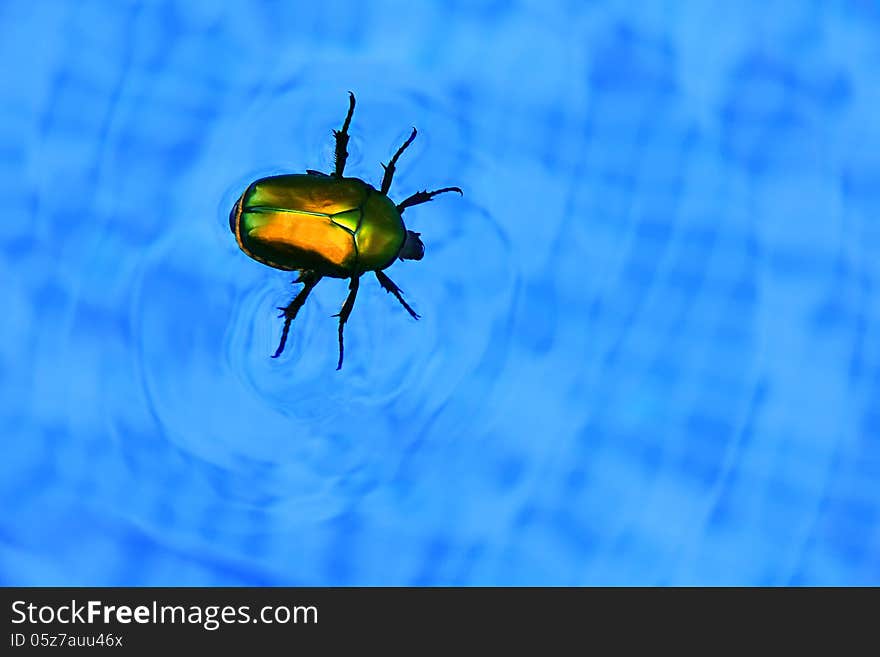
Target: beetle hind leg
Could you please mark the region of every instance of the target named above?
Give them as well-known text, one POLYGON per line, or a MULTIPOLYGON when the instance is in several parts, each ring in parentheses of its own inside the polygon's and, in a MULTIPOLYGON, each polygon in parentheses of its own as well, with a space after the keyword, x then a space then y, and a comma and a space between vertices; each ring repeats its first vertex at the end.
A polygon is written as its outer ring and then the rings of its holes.
POLYGON ((349 129, 355 106, 355 98, 353 93, 349 92, 350 101, 348 111, 341 130, 334 130, 333 133, 336 141, 335 152, 335 170, 333 176, 342 178, 348 155, 347 148, 349 140, 348 127, 349 129))
POLYGON ((408 304, 404 299, 402 295, 402 291, 383 271, 376 271, 375 274, 380 284, 387 292, 392 293, 413 318, 417 320, 421 318, 408 304))
POLYGON ((339 349, 339 356, 337 370, 341 370, 343 361, 344 351, 343 334, 344 326, 348 319, 352 311, 357 293, 359 288, 359 276, 350 278, 349 293, 339 313, 335 316, 339 317, 338 333, 339 349))
POLYGON ((294 298, 288 306, 277 308, 283 312, 278 316, 285 318, 279 345, 275 353, 272 357, 277 359, 284 350, 291 324, 304 304, 310 292, 320 280, 322 277, 309 271, 301 274, 293 283, 303 282, 304 286, 294 298))

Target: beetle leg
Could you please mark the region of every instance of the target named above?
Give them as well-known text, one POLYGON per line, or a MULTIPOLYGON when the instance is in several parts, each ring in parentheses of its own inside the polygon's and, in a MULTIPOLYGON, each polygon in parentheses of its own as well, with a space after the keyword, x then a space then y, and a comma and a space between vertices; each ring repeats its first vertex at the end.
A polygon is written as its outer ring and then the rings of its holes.
POLYGON ((329 175, 320 171, 309 169, 307 169, 306 172, 308 175, 320 177, 330 177, 329 175))
POLYGON ((382 164, 384 171, 384 175, 381 187, 381 191, 383 194, 387 194, 390 188, 395 170, 395 166, 398 159, 405 150, 412 142, 418 133, 414 127, 410 136, 396 152, 387 166, 382 164))
POLYGON ((295 282, 303 282, 304 286, 290 303, 287 307, 278 307, 283 312, 278 317, 285 317, 285 320, 279 345, 273 357, 276 358, 283 352, 291 323, 300 309, 304 304, 310 292, 320 280, 322 277, 311 272, 300 274, 300 276, 295 282))
POLYGON ((335 171, 334 175, 337 177, 342 177, 348 155, 347 146, 349 139, 348 131, 355 106, 355 98, 353 93, 349 91, 350 100, 349 109, 341 130, 333 130, 336 142, 335 153, 335 171))
POLYGON ((339 317, 338 335, 339 345, 339 358, 337 367, 337 371, 342 369, 344 351, 343 336, 343 332, 344 326, 348 319, 352 311, 359 286, 359 276, 350 278, 349 293, 339 313, 333 316, 339 317))
POLYGON ((402 291, 383 271, 376 271, 375 274, 382 287, 388 292, 392 293, 414 319, 418 320, 420 317, 408 304, 404 299, 402 295, 402 291))
POLYGON ((457 187, 449 187, 429 192, 425 191, 418 192, 412 195, 397 205, 397 210, 402 214, 406 208, 424 203, 432 200, 433 197, 443 193, 455 191, 462 195, 464 194, 461 189, 457 187))

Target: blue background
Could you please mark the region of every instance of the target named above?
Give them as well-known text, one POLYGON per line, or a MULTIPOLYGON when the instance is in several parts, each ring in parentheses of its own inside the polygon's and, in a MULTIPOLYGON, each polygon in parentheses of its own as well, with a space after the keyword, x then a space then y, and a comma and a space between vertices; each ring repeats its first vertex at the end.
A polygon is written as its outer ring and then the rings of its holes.
POLYGON ((5 1, 0 6, 0 156, 2 320, 0 324, 0 576, 3 584, 255 585, 272 584, 880 584, 880 264, 880 10, 875 2, 385 2, 5 1), (358 94, 347 173, 379 184, 381 167, 416 124, 420 135, 400 163, 391 196, 399 200, 420 189, 459 184, 465 191, 407 211, 408 226, 423 233, 428 255, 388 270, 424 319, 416 323, 367 276, 348 327, 345 369, 336 373, 336 313, 346 293, 345 281, 322 281, 295 323, 285 356, 271 360, 281 327, 275 308, 293 297, 290 275, 261 266, 237 250, 226 216, 247 182, 264 174, 332 167, 332 132, 344 118, 349 88, 358 94))

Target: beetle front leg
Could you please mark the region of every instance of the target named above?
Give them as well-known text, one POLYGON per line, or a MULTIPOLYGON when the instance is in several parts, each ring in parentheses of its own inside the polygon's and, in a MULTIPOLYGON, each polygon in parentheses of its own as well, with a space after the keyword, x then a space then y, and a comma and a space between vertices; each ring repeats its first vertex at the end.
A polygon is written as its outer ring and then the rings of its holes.
POLYGON ((348 154, 347 149, 347 145, 349 141, 348 128, 349 128, 355 106, 355 97, 353 93, 349 91, 350 99, 350 103, 347 115, 341 129, 333 131, 336 142, 335 153, 335 171, 333 175, 342 178, 348 154))
POLYGON ((304 304, 310 292, 320 280, 321 276, 311 272, 307 272, 302 274, 294 283, 303 282, 304 286, 287 307, 278 307, 283 312, 278 317, 285 317, 285 320, 279 345, 275 353, 272 357, 276 358, 280 356, 284 349, 286 342, 290 326, 299 311, 304 304))
POLYGON ((383 271, 376 271, 375 274, 380 284, 387 292, 392 293, 414 319, 418 320, 420 317, 408 304, 404 299, 402 295, 402 291, 383 271))
POLYGON ((344 326, 348 319, 352 311, 359 286, 359 276, 351 277, 349 288, 350 292, 343 305, 340 312, 335 316, 339 317, 338 335, 339 347, 339 358, 337 367, 337 371, 341 370, 342 366, 344 353, 343 334, 344 326))
POLYGON ((425 191, 418 192, 412 195, 397 205, 398 212, 402 214, 406 208, 431 201, 433 197, 440 194, 454 191, 463 196, 463 193, 461 189, 457 187, 449 187, 429 192, 425 191))

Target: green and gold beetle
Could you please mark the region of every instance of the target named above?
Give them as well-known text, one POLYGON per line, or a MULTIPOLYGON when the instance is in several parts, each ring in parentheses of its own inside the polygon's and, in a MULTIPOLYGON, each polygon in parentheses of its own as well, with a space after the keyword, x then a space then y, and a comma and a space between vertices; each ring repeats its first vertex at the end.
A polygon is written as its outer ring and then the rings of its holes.
POLYGON ((361 275, 372 270, 382 287, 395 296, 413 318, 419 317, 403 298, 400 288, 383 272, 398 258, 402 260, 421 260, 424 254, 424 246, 418 233, 406 229, 401 216, 406 208, 429 201, 436 195, 452 191, 463 193, 457 186, 418 192, 396 205, 388 196, 397 161, 416 136, 415 129, 386 165, 380 191, 361 179, 343 177, 347 157, 348 131, 355 105, 355 96, 350 92, 349 108, 341 130, 335 130, 335 171, 329 174, 307 169, 306 174, 277 175, 260 179, 250 184, 234 205, 229 215, 229 225, 242 251, 255 260, 274 268, 300 272, 294 283, 302 282, 304 286, 287 307, 280 308, 285 319, 279 345, 273 357, 278 357, 283 351, 291 324, 311 291, 324 276, 350 279, 349 293, 338 315, 339 358, 337 370, 341 369, 343 360, 343 328, 352 311, 361 275))

